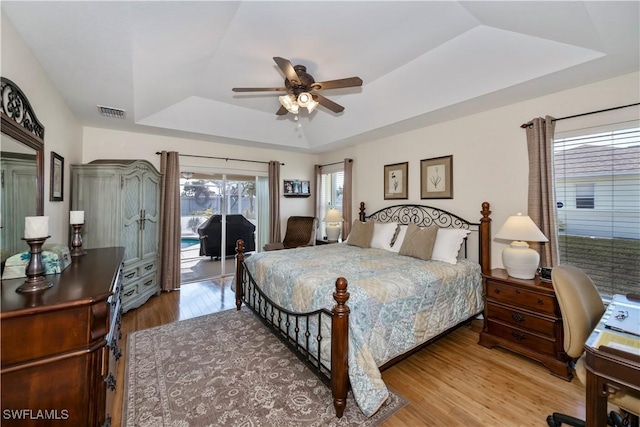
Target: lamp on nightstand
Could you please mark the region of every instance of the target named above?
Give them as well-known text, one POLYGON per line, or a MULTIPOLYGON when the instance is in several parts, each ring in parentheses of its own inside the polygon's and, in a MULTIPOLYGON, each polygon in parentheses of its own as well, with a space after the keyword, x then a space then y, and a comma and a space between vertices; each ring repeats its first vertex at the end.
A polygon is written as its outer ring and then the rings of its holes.
POLYGON ((338 241, 340 234, 340 225, 344 220, 342 216, 338 210, 334 208, 330 208, 322 221, 328 223, 326 227, 327 240, 332 241, 338 241))
POLYGON ((502 253, 502 260, 509 276, 521 279, 533 279, 539 264, 540 257, 538 252, 530 248, 527 242, 548 242, 547 237, 542 233, 529 216, 519 214, 510 216, 494 238, 498 239, 511 240, 510 246, 504 249, 502 253))

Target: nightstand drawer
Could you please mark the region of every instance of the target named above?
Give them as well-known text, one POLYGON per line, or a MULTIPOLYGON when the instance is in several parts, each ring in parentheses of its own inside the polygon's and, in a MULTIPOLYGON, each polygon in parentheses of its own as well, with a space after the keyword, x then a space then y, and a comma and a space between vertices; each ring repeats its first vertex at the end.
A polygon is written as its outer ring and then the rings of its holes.
POLYGON ((556 345, 555 340, 545 338, 534 333, 511 326, 497 321, 489 320, 488 323, 488 333, 502 338, 532 349, 538 353, 542 353, 550 355, 554 355, 556 351, 556 345))
POLYGON ((489 318, 498 320, 502 322, 510 324, 516 327, 539 333, 553 338, 555 335, 555 321, 552 319, 544 318, 525 311, 518 310, 513 307, 502 306, 488 302, 487 311, 489 318))
POLYGON ((536 312, 545 313, 552 315, 555 313, 555 300, 552 296, 540 294, 523 289, 510 286, 497 282, 487 280, 486 286, 487 290, 486 297, 493 300, 502 302, 509 305, 516 305, 520 307, 529 309, 536 312))

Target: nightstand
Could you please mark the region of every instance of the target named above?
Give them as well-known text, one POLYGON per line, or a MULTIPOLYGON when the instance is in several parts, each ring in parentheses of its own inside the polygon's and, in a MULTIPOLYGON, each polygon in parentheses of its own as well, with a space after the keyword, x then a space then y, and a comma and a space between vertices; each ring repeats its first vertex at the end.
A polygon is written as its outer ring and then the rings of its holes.
POLYGON ((338 241, 334 240, 320 239, 316 239, 315 244, 318 245, 322 245, 338 243, 338 241))
POLYGON ((484 326, 480 335, 479 344, 489 348, 499 346, 542 363, 554 375, 569 381, 573 378, 572 371, 568 364, 569 358, 563 350, 563 327, 561 314, 552 283, 540 280, 538 276, 530 280, 511 278, 504 269, 492 269, 489 274, 483 275, 484 311, 484 326))

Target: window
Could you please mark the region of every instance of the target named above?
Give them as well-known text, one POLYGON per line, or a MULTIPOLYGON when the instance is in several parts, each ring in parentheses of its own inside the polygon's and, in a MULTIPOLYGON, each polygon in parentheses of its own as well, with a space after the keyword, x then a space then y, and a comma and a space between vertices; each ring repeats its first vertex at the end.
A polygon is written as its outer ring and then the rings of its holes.
POLYGON ((592 183, 590 184, 576 184, 576 209, 594 209, 594 184, 592 183))
POLYGON ((557 134, 554 143, 554 165, 559 235, 558 243, 561 263, 577 266, 589 274, 603 296, 633 292, 640 293, 640 195, 640 127, 634 122, 603 128, 593 128, 570 134, 557 134))
POLYGON ((338 171, 329 172, 321 174, 321 197, 319 209, 318 208, 320 223, 320 236, 324 238, 325 234, 325 228, 326 224, 322 222, 322 220, 326 214, 329 208, 335 208, 342 213, 342 199, 344 179, 344 173, 343 169, 338 171))

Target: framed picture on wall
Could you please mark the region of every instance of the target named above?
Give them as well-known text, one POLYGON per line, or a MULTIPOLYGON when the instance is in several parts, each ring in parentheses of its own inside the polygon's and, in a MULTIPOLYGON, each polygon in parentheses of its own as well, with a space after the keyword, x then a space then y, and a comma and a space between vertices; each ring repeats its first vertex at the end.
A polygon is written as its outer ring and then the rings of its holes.
POLYGON ((421 199, 453 199, 453 155, 421 160, 421 199))
POLYGON ((310 181, 300 180, 284 180, 283 196, 288 197, 310 197, 310 181))
POLYGON ((50 201, 63 201, 63 188, 64 166, 64 158, 56 153, 52 151, 51 154, 51 162, 50 167, 51 171, 50 182, 50 201))
POLYGON ((408 162, 400 163, 386 165, 384 167, 384 200, 393 199, 408 199, 408 162))

